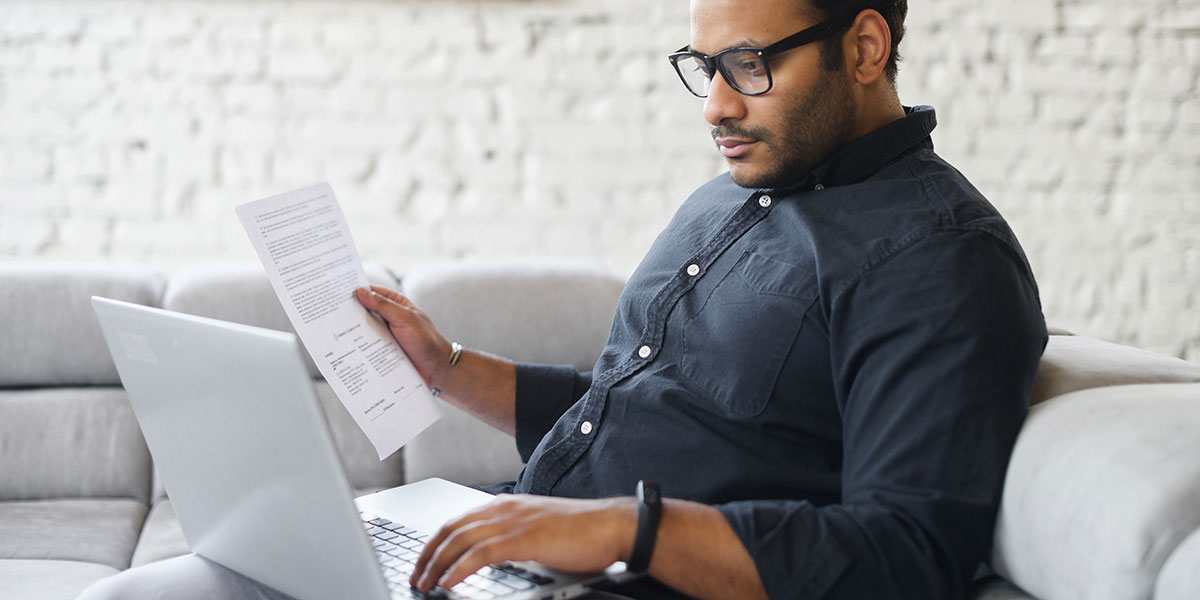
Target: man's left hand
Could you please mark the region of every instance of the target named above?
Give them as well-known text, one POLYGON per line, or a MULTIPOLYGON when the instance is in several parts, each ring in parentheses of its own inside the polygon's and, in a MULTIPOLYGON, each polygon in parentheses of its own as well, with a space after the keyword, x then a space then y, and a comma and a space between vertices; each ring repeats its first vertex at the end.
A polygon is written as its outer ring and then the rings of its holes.
POLYGON ((416 564, 410 585, 425 593, 436 585, 447 590, 485 566, 510 561, 535 561, 550 568, 573 572, 601 571, 616 561, 628 560, 636 536, 637 513, 636 501, 631 497, 594 500, 567 499, 526 495, 501 495, 488 504, 448 522, 426 544, 416 564))

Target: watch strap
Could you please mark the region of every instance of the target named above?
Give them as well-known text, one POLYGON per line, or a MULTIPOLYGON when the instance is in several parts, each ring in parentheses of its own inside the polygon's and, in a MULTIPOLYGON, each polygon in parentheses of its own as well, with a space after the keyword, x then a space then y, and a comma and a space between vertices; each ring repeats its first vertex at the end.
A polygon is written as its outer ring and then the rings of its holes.
POLYGON ((648 570, 653 552, 661 518, 662 506, 661 495, 658 485, 650 481, 640 480, 637 485, 638 519, 634 547, 627 567, 630 572, 643 573, 648 570))

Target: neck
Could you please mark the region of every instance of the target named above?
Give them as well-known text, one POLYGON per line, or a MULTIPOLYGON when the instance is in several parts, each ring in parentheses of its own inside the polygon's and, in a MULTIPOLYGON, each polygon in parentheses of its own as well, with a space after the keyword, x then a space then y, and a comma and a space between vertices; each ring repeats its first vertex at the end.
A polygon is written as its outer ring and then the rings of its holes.
POLYGON ((904 109, 892 84, 881 77, 880 80, 864 89, 859 99, 859 105, 860 109, 851 139, 857 139, 890 123, 906 116, 904 109))

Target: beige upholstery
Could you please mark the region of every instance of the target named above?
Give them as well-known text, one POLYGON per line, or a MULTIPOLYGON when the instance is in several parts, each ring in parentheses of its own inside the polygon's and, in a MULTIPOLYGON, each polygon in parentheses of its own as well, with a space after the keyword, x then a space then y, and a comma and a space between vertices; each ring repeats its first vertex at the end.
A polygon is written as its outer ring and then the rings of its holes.
MULTIPOLYGON (((466 264, 433 265, 414 272, 405 278, 403 292, 435 321, 446 336, 471 348, 480 349, 519 361, 572 365, 581 370, 590 370, 606 342, 623 280, 599 268, 564 262, 518 263, 466 264)), ((445 416, 405 447, 406 473, 410 481, 436 476, 471 485, 481 485, 516 478, 522 466, 513 438, 445 403, 445 416)))
POLYGON ((141 304, 157 305, 164 282, 163 277, 147 266, 130 263, 0 261, 0 281, 10 285, 0 285, 0 305, 3 309, 3 333, 0 337, 0 386, 118 385, 119 379, 90 306, 90 296, 99 295, 141 304))
POLYGON ((1154 593, 1155 600, 1196 600, 1200 595, 1200 545, 1200 529, 1197 529, 1177 547, 1167 560, 1158 576, 1154 593))
POLYGON ((1146 384, 1092 388, 1054 398, 1033 408, 1021 432, 1009 467, 993 552, 993 569, 1038 598, 1058 600, 1123 600, 1150 597, 1160 569, 1184 539, 1200 527, 1200 384, 1146 384))
POLYGON ((1050 337, 1042 358, 1032 394, 1030 404, 1035 405, 1047 399, 1079 390, 1106 386, 1145 383, 1177 383, 1200 382, 1200 366, 1193 363, 1134 348, 1087 337, 1054 335, 1050 337))

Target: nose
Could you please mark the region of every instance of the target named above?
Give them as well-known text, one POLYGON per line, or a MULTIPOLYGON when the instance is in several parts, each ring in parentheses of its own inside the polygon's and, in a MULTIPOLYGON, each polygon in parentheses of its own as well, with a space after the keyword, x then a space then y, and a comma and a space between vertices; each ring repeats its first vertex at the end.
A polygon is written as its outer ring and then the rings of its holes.
POLYGON ((705 99, 704 112, 705 119, 713 126, 718 126, 729 120, 742 120, 746 114, 745 96, 733 89, 723 78, 722 73, 716 72, 710 82, 707 99, 705 99))

